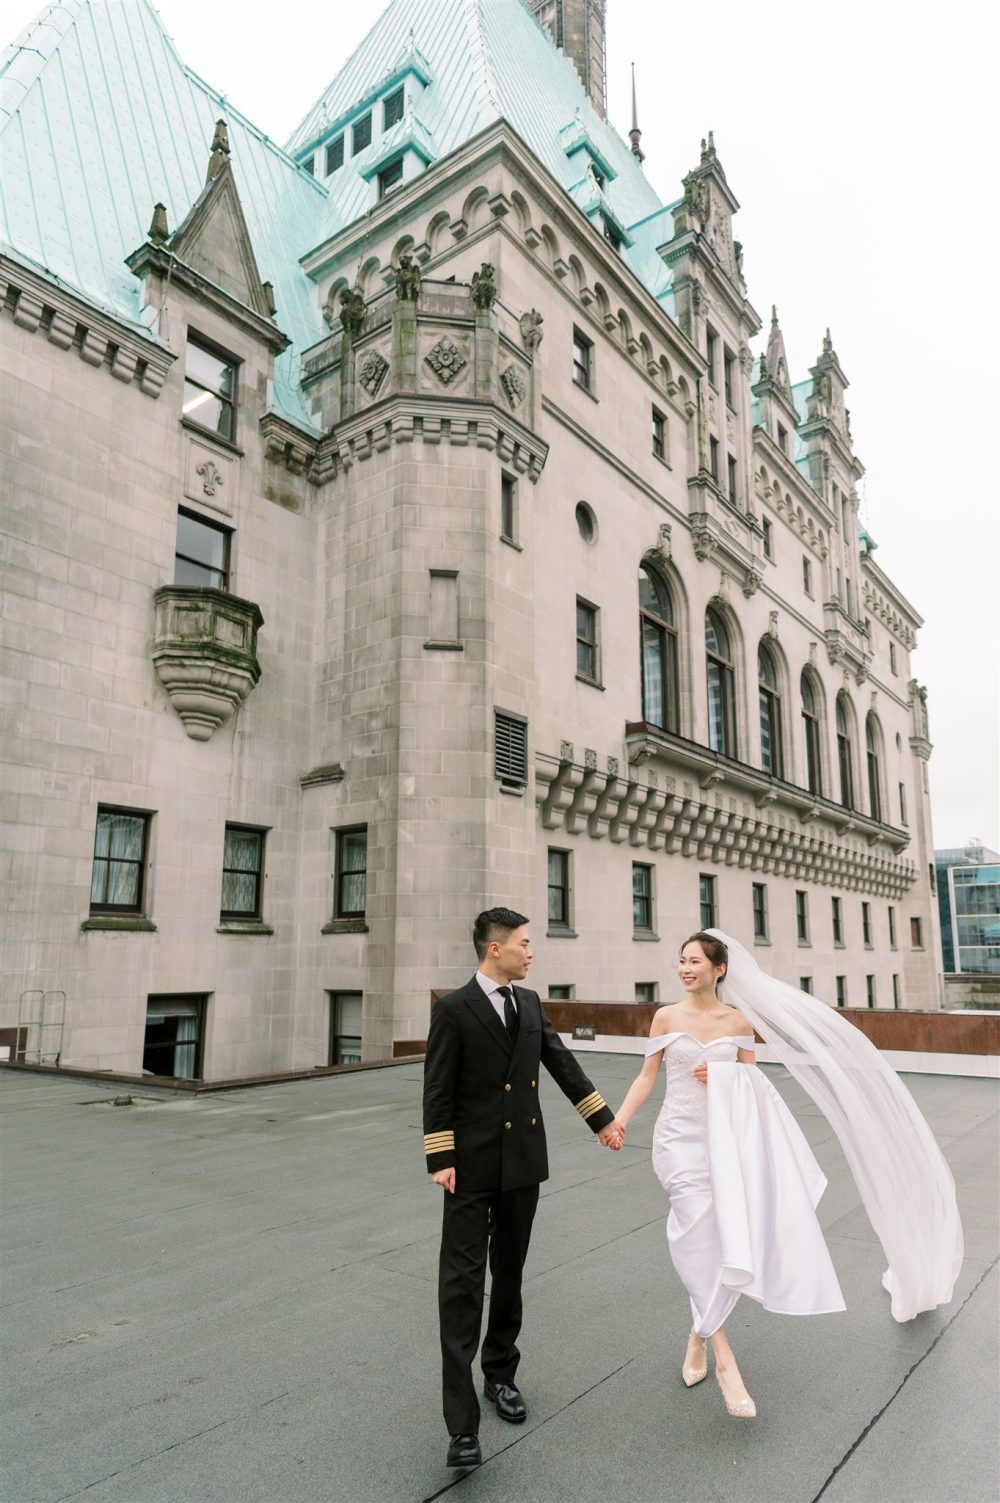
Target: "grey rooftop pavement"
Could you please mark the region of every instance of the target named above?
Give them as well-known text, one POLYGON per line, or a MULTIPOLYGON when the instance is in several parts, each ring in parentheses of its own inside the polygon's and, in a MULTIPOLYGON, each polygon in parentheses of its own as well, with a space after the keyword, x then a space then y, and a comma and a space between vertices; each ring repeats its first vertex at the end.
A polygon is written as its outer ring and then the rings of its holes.
MULTIPOLYGON (((767 1071, 797 1115, 831 1183, 819 1209, 848 1304, 847 1314, 800 1319, 769 1315, 744 1299, 726 1325, 760 1412, 756 1423, 729 1419, 714 1379, 688 1392, 678 1376, 689 1320, 685 1296, 667 1260, 663 1195, 648 1162, 655 1104, 644 1107, 620 1155, 601 1150, 551 1082, 542 1078, 552 1175, 543 1189, 526 1275, 520 1382, 530 1408, 527 1424, 512 1428, 484 1411, 482 1469, 449 1474, 440 1404, 435 1287, 441 1195, 423 1173, 419 1062, 398 1067, 193 1097, 132 1088, 133 1106, 110 1104, 127 1087, 2 1070, 4 1431, 0 1481, 4 1503, 411 1503, 445 1496, 457 1503, 661 1503, 814 1503, 993 1503, 997 1496, 997 1087, 987 1080, 907 1076, 958 1181, 968 1255, 951 1305, 898 1326, 879 1283, 883 1261, 835 1138, 783 1069, 767 1071)), ((585 1065, 608 1100, 618 1102, 638 1063, 630 1057, 590 1054, 585 1065)))

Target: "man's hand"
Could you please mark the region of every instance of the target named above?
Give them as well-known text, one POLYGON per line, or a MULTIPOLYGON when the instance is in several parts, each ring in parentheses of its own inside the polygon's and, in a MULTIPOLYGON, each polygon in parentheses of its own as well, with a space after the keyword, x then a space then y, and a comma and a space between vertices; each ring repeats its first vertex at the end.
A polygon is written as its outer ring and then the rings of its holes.
POLYGON ((599 1131, 596 1138, 600 1144, 615 1151, 619 1150, 624 1142, 625 1132, 625 1126, 617 1119, 599 1131))
POLYGON ((707 1085, 708 1077, 708 1069, 707 1062, 702 1062, 693 1069, 692 1073, 695 1079, 704 1085, 707 1085))
POLYGON ((433 1183, 440 1186, 449 1193, 454 1194, 455 1190, 455 1168, 451 1167, 446 1169, 435 1172, 432 1176, 433 1183))

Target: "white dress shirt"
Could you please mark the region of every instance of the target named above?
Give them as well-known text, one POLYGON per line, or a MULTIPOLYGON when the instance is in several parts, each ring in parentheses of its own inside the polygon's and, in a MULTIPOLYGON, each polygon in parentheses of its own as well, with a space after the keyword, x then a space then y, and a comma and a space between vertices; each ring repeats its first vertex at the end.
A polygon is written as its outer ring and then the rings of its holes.
MULTIPOLYGON (((506 1023, 504 1011, 504 998, 499 994, 502 983, 498 983, 477 970, 475 979, 492 1004, 501 1022, 506 1028, 506 1023)), ((518 1010, 516 997, 512 983, 507 983, 507 988, 510 992, 516 1015, 518 1010)))

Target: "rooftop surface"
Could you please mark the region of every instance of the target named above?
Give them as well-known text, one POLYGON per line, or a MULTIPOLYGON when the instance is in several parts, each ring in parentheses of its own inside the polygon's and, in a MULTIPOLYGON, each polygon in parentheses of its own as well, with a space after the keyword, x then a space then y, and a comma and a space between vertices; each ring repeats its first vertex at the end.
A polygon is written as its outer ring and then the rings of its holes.
MULTIPOLYGON (((515 1429, 484 1413, 482 1469, 449 1474, 439 1400, 436 1288, 440 1195, 423 1173, 420 1106, 421 1064, 192 1097, 132 1088, 133 1106, 111 1105, 123 1087, 2 1070, 5 1452, 0 1493, 6 1503, 418 1503, 448 1494, 458 1503, 579 1503, 582 1499, 690 1503, 990 1503, 997 1495, 997 1094, 995 1082, 947 1077, 906 1077, 956 1173, 968 1255, 951 1305, 903 1326, 894 1323, 879 1282, 883 1261, 835 1138, 783 1069, 767 1070, 797 1116, 831 1182, 819 1210, 848 1304, 846 1315, 783 1319, 742 1300, 727 1326, 760 1415, 754 1424, 728 1419, 714 1381, 687 1392, 678 1376, 689 1320, 685 1297, 666 1256, 663 1195, 648 1163, 655 1105, 647 1103, 618 1156, 598 1148, 547 1076, 542 1080, 551 1155, 526 1273, 520 1382, 529 1404, 528 1423, 515 1429)), ((637 1064, 630 1056, 590 1055, 586 1066, 608 1100, 619 1100, 637 1064)))

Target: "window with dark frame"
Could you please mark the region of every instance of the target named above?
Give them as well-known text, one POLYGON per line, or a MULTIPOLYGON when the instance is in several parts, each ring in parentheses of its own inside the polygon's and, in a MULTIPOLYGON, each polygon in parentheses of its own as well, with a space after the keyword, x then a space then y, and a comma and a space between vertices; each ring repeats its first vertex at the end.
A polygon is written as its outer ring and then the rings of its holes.
POLYGON ((706 612, 705 625, 709 745, 712 750, 730 757, 736 757, 735 683, 733 656, 728 633, 718 613, 710 607, 706 612))
POLYGON ((901 826, 908 826, 908 821, 905 784, 901 781, 898 785, 900 818, 901 826))
POLYGON ((344 165, 345 147, 344 136, 342 134, 326 145, 325 162, 325 175, 328 176, 340 169, 344 165))
POLYGON ((777 444, 782 453, 787 456, 788 452, 788 433, 784 426, 779 422, 777 425, 777 444))
POLYGON ((655 457, 661 460, 666 460, 666 419, 663 413, 653 405, 652 410, 652 451, 655 457))
POLYGON ((718 342, 718 336, 711 326, 706 326, 706 362, 708 369, 708 377, 712 385, 716 386, 716 373, 718 342))
POLYGON ((595 684, 599 682, 599 668, 598 608, 580 597, 576 598, 576 668, 577 676, 595 684))
POLYGON ((765 557, 772 562, 774 557, 773 548, 773 524, 769 518, 763 516, 762 520, 763 542, 763 549, 765 557))
POLYGON ((370 145, 372 138, 372 118, 370 112, 354 123, 352 130, 352 156, 358 154, 370 145))
POLYGON ((802 561, 803 589, 806 595, 812 598, 813 594, 812 573, 812 565, 809 557, 803 556, 802 561))
POLYGON ((836 994, 836 1005, 844 1008, 847 1004, 847 978, 843 975, 839 975, 835 977, 836 994))
POLYGON ((881 772, 877 733, 873 718, 870 713, 866 719, 866 753, 869 801, 869 813, 874 820, 881 821, 882 815, 881 792, 881 772))
POLYGON ((651 566, 641 565, 639 574, 640 640, 643 720, 648 724, 677 733, 679 729, 679 711, 677 638, 672 597, 666 583, 651 566))
POLYGON ((822 795, 821 743, 818 701, 810 676, 804 671, 801 676, 800 685, 804 759, 806 779, 805 785, 809 792, 822 795))
POLYGON ((233 357, 189 334, 186 342, 184 387, 182 399, 182 415, 185 420, 232 441, 235 436, 235 421, 238 363, 233 357))
POLYGON ((230 530, 187 511, 178 511, 173 584, 184 587, 213 588, 226 591, 229 585, 230 530))
POLYGON ((634 999, 636 1003, 652 1003, 658 1001, 658 983, 654 981, 647 982, 636 982, 634 988, 634 999))
POLYGON ((142 1071, 146 1075, 177 1079, 199 1079, 202 1073, 202 1037, 207 998, 203 996, 150 995, 147 999, 146 1019, 143 1046, 142 1071))
POLYGON ((866 1004, 868 1008, 874 1008, 876 1005, 876 993, 875 976, 872 974, 867 974, 865 979, 866 981, 866 1004))
POLYGON ((527 719, 510 712, 495 710, 495 776, 504 787, 525 787, 527 780, 527 719))
POLYGON ((699 928, 705 930, 716 927, 718 922, 717 901, 717 885, 715 876, 706 874, 699 874, 699 911, 700 915, 699 928))
POLYGON ((221 922, 229 920, 259 920, 261 915, 261 899, 265 832, 258 828, 227 824, 225 828, 220 915, 221 922))
POLYGON ((723 364, 724 368, 724 389, 726 402, 728 407, 735 410, 736 404, 736 385, 735 380, 736 358, 728 348, 724 348, 723 364))
POLYGON ((377 191, 378 199, 381 200, 403 184, 403 161, 401 157, 379 171, 377 178, 377 191))
POLYGON ((506 472, 502 472, 501 479, 501 503, 500 536, 505 541, 516 542, 516 520, 517 482, 514 476, 506 472))
POLYGON ((367 891, 367 854, 368 834, 367 825, 335 830, 335 877, 334 916, 338 919, 363 919, 366 911, 367 891))
POLYGON ((335 991, 327 993, 330 999, 330 1038, 329 1061, 330 1066, 360 1064, 362 1060, 363 1028, 363 993, 356 991, 335 991))
POLYGON ((894 643, 889 642, 890 666, 891 674, 898 675, 896 648, 894 643))
POLYGON ((400 87, 391 94, 386 96, 383 102, 383 117, 382 126, 384 132, 389 129, 403 119, 404 111, 404 88, 400 87))
POLYGON ((720 448, 718 440, 713 436, 709 436, 709 469, 712 477, 718 484, 720 477, 720 471, 719 462, 720 448))
POLYGON ((840 801, 843 807, 850 809, 854 804, 853 767, 850 735, 846 708, 842 693, 837 697, 835 714, 840 788, 840 801))
POLYGON ((922 918, 915 916, 910 919, 911 946, 914 948, 923 948, 922 927, 922 918))
POLYGON ((603 237, 617 253, 621 251, 622 241, 621 236, 611 220, 606 215, 602 215, 603 237))
POLYGON ((799 978, 799 989, 808 995, 813 995, 813 978, 809 976, 804 976, 799 978))
POLYGON ((797 939, 800 944, 809 944, 808 903, 808 894, 802 890, 795 890, 796 925, 797 939))
POLYGON ((547 998, 550 1000, 572 1000, 574 993, 574 986, 571 984, 561 984, 547 987, 547 998))
POLYGON ((754 936, 756 940, 767 940, 768 934, 767 890, 765 884, 755 882, 752 886, 752 903, 754 936))
POLYGON ((99 805, 97 813, 90 899, 90 914, 143 914, 148 836, 151 818, 150 813, 99 805))
POLYGON ((306 173, 311 176, 315 176, 315 156, 311 155, 299 164, 306 173))
POLYGON ((843 900, 839 897, 835 896, 831 898, 833 944, 841 948, 844 944, 843 913, 843 900))
POLYGON ((632 869, 633 916, 633 930, 638 931, 652 931, 653 926, 652 897, 652 866, 633 862, 632 869))
POLYGON ((861 907, 863 942, 865 948, 873 948, 873 941, 871 907, 870 902, 862 901, 861 907))
POLYGON ((595 539, 597 531, 596 519, 593 511, 586 502, 580 501, 575 508, 575 518, 580 536, 588 544, 592 543, 595 539))
POLYGON ((573 382, 589 392, 592 388, 593 374, 593 344, 580 330, 573 328, 573 382))
POLYGON ((895 908, 890 905, 887 907, 889 939, 890 949, 894 950, 897 948, 896 927, 896 917, 895 908))
POLYGON ((570 929, 570 852, 549 847, 547 855, 548 877, 548 928, 553 929, 570 929))
POLYGON ((728 499, 733 508, 738 506, 738 472, 737 461, 733 455, 727 455, 727 462, 728 499))
POLYGON ((892 985, 893 1005, 895 1009, 901 1008, 901 997, 900 976, 896 973, 892 973, 892 985))
POLYGON ((758 648, 758 688, 761 746, 761 764, 764 771, 776 777, 783 777, 781 710, 777 672, 771 650, 762 642, 758 648))

